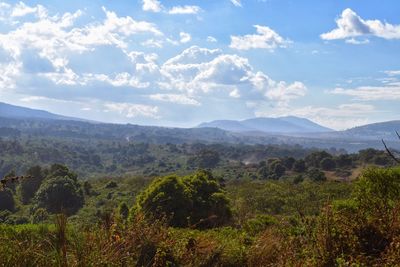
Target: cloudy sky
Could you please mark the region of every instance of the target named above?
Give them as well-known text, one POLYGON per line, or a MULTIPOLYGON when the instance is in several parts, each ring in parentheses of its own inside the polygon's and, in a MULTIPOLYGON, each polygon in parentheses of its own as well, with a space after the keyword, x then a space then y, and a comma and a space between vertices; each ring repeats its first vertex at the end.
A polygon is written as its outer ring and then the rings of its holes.
POLYGON ((264 116, 272 117, 292 115, 308 118, 331 128, 342 129, 373 122, 400 119, 400 2, 396 0, 303 0, 196 0, 84 0, 52 1, 48 0, 17 2, 0 0, 0 101, 98 121, 186 127, 194 126, 201 122, 219 119, 241 119, 264 116))

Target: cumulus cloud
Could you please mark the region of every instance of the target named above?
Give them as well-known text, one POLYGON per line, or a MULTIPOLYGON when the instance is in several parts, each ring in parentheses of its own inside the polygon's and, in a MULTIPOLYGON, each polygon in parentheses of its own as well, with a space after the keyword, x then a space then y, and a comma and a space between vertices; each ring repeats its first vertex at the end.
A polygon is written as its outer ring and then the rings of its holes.
POLYGON ((19 2, 19 3, 15 5, 14 9, 12 10, 11 17, 22 17, 27 15, 30 14, 38 12, 39 10, 43 10, 43 7, 39 5, 35 7, 31 7, 22 2, 19 2))
MULTIPOLYGON (((69 66, 71 55, 92 52, 98 47, 110 46, 127 53, 125 50, 128 46, 126 39, 134 35, 143 34, 162 37, 163 35, 154 24, 144 21, 137 21, 130 17, 119 17, 116 13, 103 8, 105 19, 101 22, 88 23, 82 27, 75 27, 75 21, 84 14, 81 10, 71 13, 67 12, 61 15, 49 16, 47 10, 41 6, 30 7, 21 2, 14 6, 10 6, 15 17, 18 17, 33 13, 38 14, 29 21, 19 25, 13 30, 0 34, 0 48, 3 54, 7 54, 8 59, 1 64, 0 68, 4 68, 0 76, 0 84, 8 88, 14 87, 18 77, 28 71, 30 76, 37 73, 37 77, 45 78, 53 82, 57 85, 85 85, 96 79, 117 86, 121 84, 134 87, 142 87, 147 84, 133 78, 122 72, 112 77, 105 78, 106 75, 77 73, 69 66), (42 67, 49 62, 50 67, 42 67)), ((134 67, 146 67, 139 64, 134 67)))
POLYGON ((278 47, 285 48, 291 42, 282 37, 272 29, 266 26, 254 25, 255 29, 256 27, 257 34, 253 34, 241 36, 231 36, 231 42, 230 47, 234 49, 242 50, 257 49, 266 49, 272 51, 278 47))
POLYGON ((161 1, 155 0, 143 0, 142 3, 142 9, 145 11, 156 12, 161 12, 163 8, 163 7, 160 2, 161 1))
POLYGON ((180 94, 153 94, 148 97, 151 99, 159 101, 168 102, 183 105, 188 105, 199 106, 202 104, 201 103, 194 99, 184 95, 180 94))
POLYGON ((362 36, 373 36, 382 38, 387 39, 400 39, 400 25, 395 25, 385 22, 378 20, 365 20, 358 15, 352 10, 350 8, 346 8, 342 13, 340 17, 336 20, 337 28, 329 32, 321 34, 320 37, 325 40, 347 39, 362 36))
POLYGON ((192 5, 177 6, 174 6, 169 9, 165 8, 161 3, 160 1, 156 0, 142 0, 142 9, 145 11, 158 13, 160 12, 164 12, 173 15, 190 15, 197 14, 203 10, 198 6, 192 5))
POLYGON ((242 98, 246 100, 262 99, 276 103, 280 105, 284 105, 297 98, 304 96, 308 90, 302 82, 287 83, 282 81, 274 81, 265 74, 261 72, 255 72, 247 59, 237 55, 223 54, 220 50, 216 49, 212 50, 194 46, 185 50, 179 55, 165 62, 161 68, 161 72, 165 80, 159 83, 161 87, 170 90, 175 89, 193 96, 211 94, 222 98, 228 96, 234 98, 242 98))
POLYGON ((180 42, 182 43, 186 43, 190 41, 191 41, 191 35, 188 33, 184 32, 180 32, 180 42))
MULTIPOLYGON (((99 112, 112 120, 113 116, 127 119, 146 118, 157 119, 161 118, 158 104, 162 108, 168 104, 172 110, 192 106, 200 109, 215 101, 227 102, 234 101, 244 109, 246 101, 261 101, 284 106, 306 94, 307 88, 300 82, 289 83, 272 79, 265 74, 254 70, 248 59, 235 54, 228 54, 219 49, 210 49, 193 46, 170 58, 161 62, 157 54, 132 51, 137 44, 151 47, 160 48, 169 41, 154 23, 137 20, 129 16, 124 17, 103 7, 104 18, 88 20, 83 11, 51 15, 44 7, 20 5, 16 18, 23 19, 23 23, 10 24, 9 30, 0 33, 0 93, 4 94, 7 88, 18 94, 25 95, 24 101, 44 102, 56 106, 55 101, 49 99, 72 101, 82 101, 73 105, 74 107, 82 106, 93 111, 99 112), (92 99, 93 103, 86 104, 82 99, 92 99), (144 102, 136 102, 141 98, 144 102)), ((180 32, 177 43, 188 43, 191 39, 190 33, 180 32)), ((15 9, 17 5, 8 5, 9 12, 15 9)), ((215 39, 208 38, 212 43, 215 39)))
POLYGON ((198 14, 202 9, 198 6, 192 6, 186 5, 184 6, 175 6, 171 8, 168 12, 170 14, 176 15, 177 14, 198 14))

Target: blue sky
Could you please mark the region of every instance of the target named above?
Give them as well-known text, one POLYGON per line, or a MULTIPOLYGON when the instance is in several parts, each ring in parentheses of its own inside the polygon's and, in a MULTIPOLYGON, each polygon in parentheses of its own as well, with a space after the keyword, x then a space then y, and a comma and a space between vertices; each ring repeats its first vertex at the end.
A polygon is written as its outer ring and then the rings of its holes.
POLYGON ((0 101, 47 110, 57 113, 100 121, 186 127, 194 126, 204 121, 219 119, 244 119, 257 116, 273 117, 291 115, 308 118, 325 126, 337 129, 343 129, 373 122, 400 119, 400 2, 393 0, 379 1, 321 0, 231 0, 173 1, 159 0, 71 1, 8 1, 0 2, 0 101))

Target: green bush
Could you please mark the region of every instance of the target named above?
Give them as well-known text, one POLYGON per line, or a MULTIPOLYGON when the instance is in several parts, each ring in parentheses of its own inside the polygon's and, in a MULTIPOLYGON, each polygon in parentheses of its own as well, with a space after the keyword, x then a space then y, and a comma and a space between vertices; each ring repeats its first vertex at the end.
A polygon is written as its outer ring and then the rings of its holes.
POLYGON ((0 190, 0 211, 4 211, 6 210, 10 211, 14 211, 15 207, 15 203, 13 195, 13 192, 8 188, 3 189, 5 190, 0 190))
POLYGON ((45 176, 41 167, 39 166, 34 166, 29 169, 26 173, 27 176, 32 176, 28 179, 22 179, 18 188, 21 198, 22 203, 25 204, 29 203, 31 199, 32 199, 39 188, 41 184, 45 177, 45 176))
POLYGON ((186 227, 190 225, 200 228, 206 228, 221 225, 227 222, 231 217, 231 212, 229 206, 229 202, 225 195, 225 193, 217 181, 209 172, 204 171, 200 171, 193 175, 185 177, 169 176, 157 179, 144 191, 138 196, 134 211, 143 213, 146 217, 160 219, 164 217, 171 226, 180 227, 186 227))
POLYGON ((67 176, 63 177, 58 177, 49 179, 44 182, 41 186, 36 194, 35 199, 35 203, 37 207, 46 209, 50 213, 66 213, 67 215, 71 215, 75 213, 82 207, 84 203, 84 199, 82 190, 80 184, 76 181, 72 179, 67 176))

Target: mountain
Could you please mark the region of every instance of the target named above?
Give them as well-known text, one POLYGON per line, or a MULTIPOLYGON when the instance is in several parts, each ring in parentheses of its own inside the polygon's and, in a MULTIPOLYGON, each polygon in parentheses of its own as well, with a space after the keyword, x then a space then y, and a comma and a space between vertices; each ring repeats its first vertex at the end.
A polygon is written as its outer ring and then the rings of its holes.
POLYGON ((254 118, 240 121, 230 120, 219 120, 206 123, 203 123, 198 126, 200 128, 217 128, 229 131, 242 133, 247 132, 279 133, 313 133, 332 132, 333 130, 322 126, 311 121, 307 119, 291 116, 286 117, 272 118, 254 118))
POLYGON ((400 133, 400 120, 390 121, 384 122, 374 123, 349 129, 342 132, 341 135, 348 136, 359 139, 376 139, 380 140, 381 139, 398 140, 399 138, 396 133, 396 131, 400 133))
POLYGON ((57 120, 69 120, 84 121, 81 119, 75 118, 54 114, 47 111, 34 109, 18 106, 13 105, 0 102, 0 117, 12 119, 34 119, 57 120))

